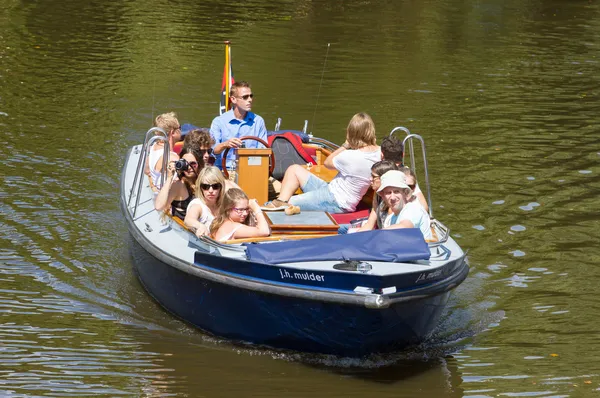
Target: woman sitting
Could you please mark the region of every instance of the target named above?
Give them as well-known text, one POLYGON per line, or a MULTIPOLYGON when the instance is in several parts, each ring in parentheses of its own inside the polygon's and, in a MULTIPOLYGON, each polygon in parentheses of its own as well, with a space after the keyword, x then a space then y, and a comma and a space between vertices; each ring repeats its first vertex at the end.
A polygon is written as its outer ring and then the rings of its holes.
POLYGON ((222 201, 226 188, 226 181, 222 173, 217 167, 211 166, 206 166, 200 172, 195 185, 195 198, 189 203, 184 221, 186 226, 194 231, 197 237, 199 237, 210 234, 209 228, 217 213, 222 201))
POLYGON ((419 228, 426 240, 432 237, 429 214, 425 211, 417 199, 413 194, 412 190, 406 183, 406 178, 404 173, 398 170, 391 170, 381 176, 381 185, 377 191, 391 212, 385 216, 383 223, 383 229, 410 228, 419 228))
POLYGON ((427 213, 429 210, 428 204, 416 180, 416 175, 413 170, 406 166, 403 166, 398 169, 405 174, 406 178, 406 183, 413 192, 413 193, 417 198, 427 213))
POLYGON ((198 171, 204 167, 201 155, 197 149, 184 146, 181 153, 181 159, 176 162, 170 162, 168 166, 167 180, 155 199, 155 209, 159 211, 167 211, 170 205, 172 215, 180 218, 185 219, 187 208, 194 196, 194 186, 198 176, 198 171), (174 178, 176 172, 178 179, 174 178))
POLYGON ((334 213, 353 212, 368 189, 370 168, 373 164, 381 159, 380 148, 376 145, 375 126, 370 116, 364 113, 357 113, 350 121, 347 128, 346 142, 327 157, 323 165, 329 169, 336 169, 338 173, 329 184, 308 171, 303 165, 292 165, 285 172, 279 197, 264 206, 268 208, 277 208, 291 204, 298 206, 303 210, 320 210, 334 213), (303 194, 293 196, 298 188, 302 188, 303 194))
POLYGON ((232 188, 225 192, 218 214, 210 226, 210 231, 213 238, 219 241, 225 241, 233 239, 270 236, 270 230, 265 217, 261 210, 259 205, 255 199, 249 200, 246 194, 240 188, 232 188), (248 226, 251 212, 256 222, 256 226, 248 226))

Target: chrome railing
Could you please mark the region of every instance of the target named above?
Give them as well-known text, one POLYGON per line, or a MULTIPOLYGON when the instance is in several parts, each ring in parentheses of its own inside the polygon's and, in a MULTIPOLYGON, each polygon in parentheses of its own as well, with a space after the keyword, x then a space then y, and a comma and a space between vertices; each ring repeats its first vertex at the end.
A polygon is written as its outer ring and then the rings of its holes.
POLYGON ((160 141, 164 141, 162 170, 160 184, 162 186, 166 179, 166 173, 170 149, 167 134, 162 128, 154 127, 147 131, 142 148, 141 156, 139 157, 138 162, 134 176, 134 180, 129 193, 129 197, 127 203, 127 207, 132 214, 132 218, 135 218, 140 199, 142 186, 143 186, 144 174, 148 154, 155 142, 160 141), (136 198, 134 207, 131 206, 132 199, 136 198), (160 135, 155 135, 157 131, 160 135), (134 191, 136 192, 134 196, 134 191))
POLYGON ((316 144, 320 145, 329 150, 333 152, 334 151, 339 148, 339 145, 325 139, 320 138, 318 137, 310 136, 310 143, 316 144))

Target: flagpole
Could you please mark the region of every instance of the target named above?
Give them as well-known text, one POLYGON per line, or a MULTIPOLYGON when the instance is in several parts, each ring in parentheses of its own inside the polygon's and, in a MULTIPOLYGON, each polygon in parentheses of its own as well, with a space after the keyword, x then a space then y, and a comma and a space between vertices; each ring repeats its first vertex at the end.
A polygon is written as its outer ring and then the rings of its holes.
POLYGON ((229 110, 230 106, 229 102, 230 100, 229 96, 231 80, 231 56, 230 41, 225 41, 225 71, 226 80, 225 85, 225 112, 229 110))

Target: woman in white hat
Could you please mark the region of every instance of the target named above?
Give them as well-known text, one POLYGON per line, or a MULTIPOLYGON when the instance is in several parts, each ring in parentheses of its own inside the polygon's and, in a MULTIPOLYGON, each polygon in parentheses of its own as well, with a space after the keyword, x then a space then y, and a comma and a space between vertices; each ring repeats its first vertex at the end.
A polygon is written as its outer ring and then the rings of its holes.
POLYGON ((383 229, 409 228, 419 228, 426 239, 430 239, 432 236, 430 225, 430 219, 429 215, 424 209, 406 182, 406 176, 402 171, 394 170, 390 170, 381 176, 381 184, 377 192, 382 197, 387 209, 391 210, 384 220, 383 225, 383 229))

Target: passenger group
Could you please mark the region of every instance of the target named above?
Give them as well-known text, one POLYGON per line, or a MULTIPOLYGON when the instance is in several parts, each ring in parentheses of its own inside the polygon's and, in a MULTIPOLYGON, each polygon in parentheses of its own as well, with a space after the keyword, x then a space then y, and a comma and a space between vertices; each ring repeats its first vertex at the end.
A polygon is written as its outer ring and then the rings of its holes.
MULTIPOLYGON (((347 127, 345 142, 325 159, 323 166, 338 172, 330 182, 320 179, 303 165, 292 165, 288 167, 282 180, 278 197, 261 206, 255 199, 249 199, 234 181, 235 177, 230 171, 229 179, 225 178, 220 168, 226 148, 236 149, 242 146, 257 148, 264 147, 260 141, 267 142, 267 132, 263 118, 251 111, 254 97, 250 84, 242 81, 232 84, 230 98, 233 108, 214 119, 209 130, 187 125, 183 132, 175 113, 171 112, 157 116, 154 124, 166 132, 166 139, 171 150, 166 161, 163 140, 157 140, 150 150, 145 169, 154 192, 156 210, 178 217, 199 237, 206 235, 220 241, 245 238, 270 236, 270 230, 263 211, 276 210, 293 205, 303 210, 318 210, 333 213, 353 213, 370 187, 374 192, 370 214, 367 220, 360 226, 341 226, 340 233, 365 231, 374 229, 419 228, 426 239, 431 238, 430 220, 426 201, 416 182, 415 174, 411 169, 402 165, 403 145, 398 138, 391 136, 384 139, 380 148, 376 143, 375 126, 370 116, 365 113, 354 114, 347 127), (259 139, 242 142, 242 136, 251 136, 259 139), (295 194, 298 189, 302 190, 302 194, 295 194), (166 164, 166 173, 162 172, 166 164)), ((228 169, 234 166, 234 151, 230 149, 225 164, 228 169)))

